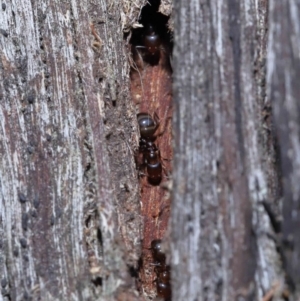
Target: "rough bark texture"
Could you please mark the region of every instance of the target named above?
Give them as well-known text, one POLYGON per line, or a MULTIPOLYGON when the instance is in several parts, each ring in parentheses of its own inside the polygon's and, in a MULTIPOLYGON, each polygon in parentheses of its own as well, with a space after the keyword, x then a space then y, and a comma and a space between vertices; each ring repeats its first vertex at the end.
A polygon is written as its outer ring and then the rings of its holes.
MULTIPOLYGON (((138 147, 138 131, 136 119, 136 99, 129 97, 130 29, 140 27, 138 20, 146 0, 122 1, 99 0, 63 1, 12 0, 0 6, 0 187, 1 195, 0 218, 0 300, 144 300, 143 293, 135 291, 138 273, 149 295, 155 295, 154 276, 149 247, 152 239, 167 237, 170 198, 161 186, 147 188, 145 177, 140 188, 134 157, 138 147)), ((167 171, 173 170, 170 249, 172 270, 173 300, 264 300, 300 300, 299 175, 299 104, 300 0, 175 0, 174 24, 171 17, 168 27, 175 30, 173 67, 174 97, 174 163, 165 161, 167 171), (278 234, 282 234, 282 244, 278 243, 278 234)), ((139 110, 155 113, 163 120, 171 99, 171 70, 154 66, 145 69, 141 77, 137 75, 136 83, 143 82, 146 102, 139 104, 139 110)), ((165 158, 171 157, 171 124, 167 124, 166 134, 157 140, 165 158)), ((171 15, 172 1, 162 1, 159 12, 171 15)))
POLYGON ((1 224, 0 264, 2 293, 0 300, 92 300, 109 298, 120 285, 129 285, 126 291, 134 290, 134 285, 127 269, 136 267, 139 253, 141 223, 139 218, 138 185, 132 147, 137 147, 137 131, 135 113, 129 99, 129 67, 124 45, 119 2, 99 1, 16 1, 1 4, 0 12, 1 44, 0 50, 1 140, 1 167, 0 171, 1 201, 1 224))
POLYGON ((282 166, 283 188, 283 203, 282 212, 283 216, 282 233, 282 247, 284 254, 284 261, 288 279, 291 283, 292 287, 296 290, 295 300, 299 300, 300 296, 300 216, 300 197, 299 182, 300 178, 299 167, 300 146, 299 142, 300 134, 299 122, 300 118, 300 107, 299 103, 300 91, 299 81, 300 71, 300 1, 284 1, 274 0, 270 2, 270 21, 268 53, 268 74, 267 79, 269 100, 273 103, 274 120, 279 140, 282 166))
POLYGON ((175 8, 174 87, 174 166, 173 173, 174 181, 172 211, 172 241, 171 246, 172 260, 173 300, 260 300, 272 287, 274 283, 282 289, 284 281, 280 254, 278 253, 273 226, 267 208, 272 207, 278 209, 280 194, 279 180, 276 167, 278 163, 274 146, 272 127, 269 116, 269 106, 265 99, 265 73, 267 13, 267 1, 234 0, 222 1, 198 1, 175 1, 175 8))

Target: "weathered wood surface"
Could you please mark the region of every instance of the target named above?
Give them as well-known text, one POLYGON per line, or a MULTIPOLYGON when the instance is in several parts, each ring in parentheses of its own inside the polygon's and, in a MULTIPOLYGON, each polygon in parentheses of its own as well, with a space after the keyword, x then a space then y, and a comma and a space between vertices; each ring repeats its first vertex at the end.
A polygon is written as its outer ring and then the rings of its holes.
MULTIPOLYGON (((134 278, 140 253, 142 234, 142 220, 140 216, 139 191, 134 155, 138 145, 138 134, 135 109, 129 95, 129 48, 123 40, 123 33, 136 26, 140 10, 146 1, 26 1, 12 0, 0 6, 0 188, 1 192, 0 221, 0 300, 137 300, 134 278)), ((299 300, 299 222, 298 159, 299 121, 298 112, 299 84, 299 1, 262 0, 192 1, 174 1, 175 48, 173 61, 174 79, 174 155, 170 250, 172 269, 173 300, 270 300, 269 296, 277 295, 273 300, 282 300, 287 275, 290 282, 290 300, 299 300), (283 245, 277 245, 277 233, 281 231, 275 220, 283 216, 283 245), (284 264, 279 250, 284 251, 284 264), (277 158, 280 149, 281 161, 277 158)), ((162 3, 159 11, 169 14, 172 8, 169 0, 162 3)))
POLYGON ((171 255, 174 300, 260 300, 278 282, 281 291, 284 282, 280 256, 277 251, 275 235, 269 214, 265 209, 268 205, 278 208, 280 195, 276 156, 267 102, 265 98, 265 75, 267 12, 267 1, 234 0, 226 1, 175 1, 175 28, 174 65, 174 152, 171 255))
POLYGON ((299 142, 300 136, 300 106, 299 102, 300 98, 300 87, 299 83, 300 69, 300 1, 285 1, 275 0, 270 2, 269 10, 270 20, 267 61, 267 83, 269 99, 273 106, 274 120, 278 136, 282 164, 283 190, 283 204, 282 211, 283 215, 282 232, 282 248, 285 260, 284 261, 288 279, 296 290, 295 300, 300 300, 300 195, 299 184, 300 178, 299 167, 300 146, 299 142))
POLYGON ((138 16, 139 8, 135 6, 126 11, 127 7, 116 1, 22 1, 14 0, 0 6, 0 71, 1 158, 0 164, 1 214, 0 225, 1 239, 0 248, 1 300, 84 300, 109 299, 120 285, 126 285, 128 295, 135 286, 128 272, 130 267, 136 267, 139 256, 141 222, 139 217, 138 186, 132 148, 137 146, 137 130, 134 111, 129 98, 129 67, 123 39, 122 29, 138 16), (94 35, 91 34, 90 24, 94 24, 94 35), (119 17, 127 13, 128 20, 119 17))

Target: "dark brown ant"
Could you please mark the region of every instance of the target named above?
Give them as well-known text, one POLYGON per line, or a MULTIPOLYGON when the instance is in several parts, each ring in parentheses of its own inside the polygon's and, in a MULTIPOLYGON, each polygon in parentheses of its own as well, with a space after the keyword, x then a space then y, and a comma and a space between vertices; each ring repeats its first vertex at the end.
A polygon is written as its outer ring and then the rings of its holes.
POLYGON ((157 116, 153 119, 150 114, 146 113, 138 113, 137 118, 140 130, 141 137, 140 139, 139 150, 143 155, 143 164, 146 168, 148 180, 149 183, 153 185, 157 185, 161 182, 162 176, 162 167, 159 150, 153 142, 156 138, 155 133, 159 125, 157 116))
POLYGON ((141 41, 143 45, 136 45, 135 48, 144 50, 143 52, 143 56, 145 60, 149 62, 151 64, 157 64, 160 57, 160 51, 164 49, 162 45, 162 41, 159 35, 156 31, 154 25, 148 23, 145 27, 144 32, 142 35, 142 39, 141 41))
POLYGON ((144 154, 143 155, 143 164, 145 165, 147 173, 149 183, 153 185, 157 185, 161 182, 162 176, 162 166, 160 158, 160 153, 158 149, 155 144, 151 141, 149 141, 146 139, 142 138, 140 141, 140 147, 139 151, 144 154))
POLYGON ((156 32, 153 25, 152 24, 148 24, 145 28, 145 31, 143 35, 143 40, 142 40, 144 45, 139 45, 135 46, 136 48, 145 49, 150 55, 154 55, 158 53, 161 47, 161 40, 159 36, 156 32))
POLYGON ((162 297, 166 301, 170 301, 171 299, 170 273, 170 268, 166 263, 166 257, 164 253, 162 251, 161 240, 153 240, 151 243, 151 247, 152 255, 154 260, 155 270, 157 276, 156 281, 157 293, 158 297, 162 297))
POLYGON ((146 28, 146 30, 145 35, 143 40, 145 47, 147 50, 149 54, 153 55, 157 54, 161 47, 161 40, 159 36, 155 31, 154 26, 150 24, 148 24, 146 28))
POLYGON ((162 176, 162 165, 160 159, 160 153, 158 149, 156 147, 154 143, 152 148, 148 148, 144 157, 144 161, 146 165, 148 179, 149 183, 153 185, 157 185, 161 182, 162 176))

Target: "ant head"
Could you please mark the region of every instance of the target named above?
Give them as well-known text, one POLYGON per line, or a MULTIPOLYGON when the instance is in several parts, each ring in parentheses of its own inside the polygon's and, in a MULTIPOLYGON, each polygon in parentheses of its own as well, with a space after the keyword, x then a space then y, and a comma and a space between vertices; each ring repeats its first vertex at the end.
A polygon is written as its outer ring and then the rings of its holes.
POLYGON ((151 247, 154 259, 158 261, 159 262, 164 262, 166 257, 162 250, 162 245, 161 240, 153 240, 151 243, 151 247))
POLYGON ((157 128, 157 124, 153 119, 150 114, 146 113, 140 113, 137 115, 137 119, 140 130, 140 133, 143 138, 152 138, 157 128))
POLYGON ((159 36, 156 32, 154 25, 150 24, 147 24, 145 28, 144 45, 146 48, 149 54, 153 55, 157 54, 161 45, 161 40, 159 36))

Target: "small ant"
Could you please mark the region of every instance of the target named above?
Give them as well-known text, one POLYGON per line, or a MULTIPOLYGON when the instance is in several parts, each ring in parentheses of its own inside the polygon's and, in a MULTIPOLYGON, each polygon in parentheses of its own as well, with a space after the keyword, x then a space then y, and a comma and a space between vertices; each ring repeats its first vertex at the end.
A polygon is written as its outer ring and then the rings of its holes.
POLYGON ((159 36, 155 31, 154 26, 150 24, 148 24, 146 28, 145 35, 143 41, 145 46, 144 46, 147 50, 152 56, 156 54, 157 54, 160 49, 161 45, 161 40, 159 36))
POLYGON ((144 164, 146 165, 148 180, 152 185, 157 185, 161 182, 162 176, 162 165, 160 159, 160 153, 156 146, 153 142, 149 141, 146 143, 147 147, 144 151, 144 164))
POLYGON ((164 253, 162 251, 161 240, 153 240, 151 243, 151 247, 153 259, 155 260, 155 271, 157 276, 156 283, 157 289, 157 293, 158 297, 162 297, 163 298, 167 301, 171 301, 171 296, 170 275, 170 268, 166 263, 166 257, 164 253))
POLYGON ((137 116, 141 136, 139 146, 139 150, 143 155, 143 163, 146 167, 147 174, 149 183, 153 185, 157 185, 161 182, 162 176, 162 166, 160 158, 160 154, 159 150, 153 141, 157 138, 154 135, 159 125, 157 115, 155 118, 156 120, 153 119, 150 114, 146 113, 139 113, 137 116))
POLYGON ((144 49, 145 59, 149 61, 154 64, 158 62, 160 55, 160 50, 164 49, 163 48, 162 45, 162 41, 160 37, 157 33, 153 24, 147 24, 145 27, 144 32, 142 35, 142 39, 141 41, 143 45, 136 45, 135 48, 138 49, 144 49))

